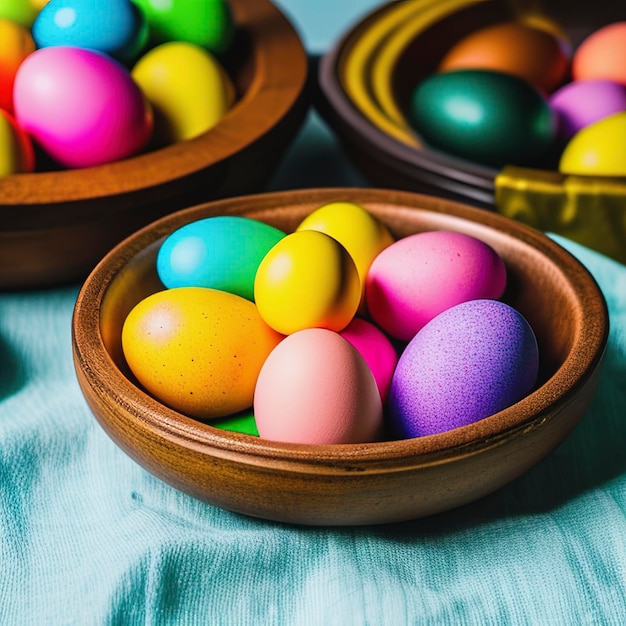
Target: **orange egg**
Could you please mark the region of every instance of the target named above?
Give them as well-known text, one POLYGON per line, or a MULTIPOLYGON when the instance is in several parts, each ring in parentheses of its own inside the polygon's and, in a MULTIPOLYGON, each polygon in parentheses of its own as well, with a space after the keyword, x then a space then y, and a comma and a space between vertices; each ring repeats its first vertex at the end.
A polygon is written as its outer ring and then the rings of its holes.
POLYGON ((190 416, 206 419, 236 413, 251 406, 257 377, 264 361, 282 337, 266 325, 252 302, 234 294, 202 287, 180 287, 157 292, 140 301, 127 316, 122 331, 122 346, 127 363, 138 380, 148 392, 167 405, 190 416))
POLYGON ((575 52, 572 61, 572 75, 575 80, 598 79, 606 79, 626 85, 626 21, 613 23, 596 30, 581 43, 575 52))
POLYGON ((512 21, 497 24, 480 29, 462 39, 447 52, 438 67, 439 71, 445 71, 461 69, 480 69, 496 71, 512 74, 529 82, 544 92, 551 92, 564 81, 569 67, 569 59, 566 53, 566 49, 556 35, 544 29, 535 28, 525 23, 512 21))

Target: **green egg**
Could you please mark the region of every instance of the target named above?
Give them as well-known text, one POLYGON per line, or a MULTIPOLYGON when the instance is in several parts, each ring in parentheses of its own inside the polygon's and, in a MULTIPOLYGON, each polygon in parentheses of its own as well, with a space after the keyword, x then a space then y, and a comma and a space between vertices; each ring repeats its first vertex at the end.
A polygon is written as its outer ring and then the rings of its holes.
POLYGON ((209 422, 212 426, 221 430, 224 430, 246 434, 259 437, 259 433, 257 428, 255 418, 252 409, 250 409, 209 422))
POLYGON ((156 44, 171 41, 185 41, 204 47, 216 55, 225 52, 231 44, 234 34, 235 27, 228 0, 132 0, 142 11, 146 17, 150 30, 152 43, 156 44))
POLYGON ((500 168, 506 165, 538 166, 555 142, 557 131, 557 118, 545 97, 534 87, 524 80, 508 74, 484 70, 458 70, 433 74, 418 84, 411 95, 409 115, 412 125, 425 144, 433 148, 485 165, 500 168))

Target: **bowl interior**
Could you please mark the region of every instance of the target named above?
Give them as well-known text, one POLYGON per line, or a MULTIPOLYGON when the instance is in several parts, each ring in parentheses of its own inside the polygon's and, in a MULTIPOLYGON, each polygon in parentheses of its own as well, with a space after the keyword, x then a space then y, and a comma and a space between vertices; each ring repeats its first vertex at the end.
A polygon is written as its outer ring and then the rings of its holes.
MULTIPOLYGON (((535 418, 573 385, 591 361, 597 358, 602 327, 603 300, 590 276, 568 253, 542 235, 505 218, 460 205, 402 193, 378 193, 372 190, 331 190, 324 192, 273 194, 221 202, 220 213, 243 215, 261 220, 287 231, 292 231, 306 214, 330 199, 356 199, 386 224, 397 239, 417 231, 448 229, 472 234, 493 246, 504 259, 508 273, 508 284, 504 299, 526 317, 536 333, 540 354, 540 373, 536 391, 517 405, 471 426, 428 438, 428 444, 416 443, 416 449, 442 449, 468 442, 479 436, 492 435, 535 418)), ((155 272, 155 260, 158 247, 167 234, 184 223, 212 214, 213 208, 201 205, 167 217, 141 231, 115 250, 104 262, 111 272, 99 295, 94 314, 104 350, 116 373, 116 381, 137 387, 124 359, 121 347, 121 330, 125 317, 138 301, 162 287, 155 272)), ((197 427, 213 431, 209 423, 197 427)), ((161 407, 167 414, 177 414, 161 407)), ((154 402, 146 395, 144 401, 154 402)))

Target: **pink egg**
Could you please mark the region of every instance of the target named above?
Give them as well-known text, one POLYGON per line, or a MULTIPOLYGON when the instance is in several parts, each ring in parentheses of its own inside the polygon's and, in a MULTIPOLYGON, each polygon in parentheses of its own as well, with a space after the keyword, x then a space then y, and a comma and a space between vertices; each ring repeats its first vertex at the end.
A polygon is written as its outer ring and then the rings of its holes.
POLYGON ((562 138, 567 140, 583 128, 610 115, 626 110, 626 86, 609 80, 594 79, 570 82, 557 90, 549 97, 549 102, 553 110, 558 114, 560 122, 559 132, 562 138))
POLYGON ((139 152, 146 144, 152 131, 153 118, 150 106, 124 66, 106 55, 92 50, 63 46, 53 46, 35 51, 22 62, 16 75, 14 89, 14 108, 17 121, 49 155, 63 166, 75 168, 94 166, 124 158, 139 152))
POLYGON ((397 352, 388 337, 381 330, 371 323, 361 318, 355 317, 345 329, 341 331, 340 335, 349 341, 359 352, 371 369, 379 389, 383 403, 386 401, 393 374, 398 358, 397 352))
POLYGON ((394 337, 406 341, 410 340, 425 324, 438 314, 451 307, 465 301, 480 298, 498 298, 503 294, 506 283, 506 269, 503 261, 494 249, 481 240, 466 234, 448 231, 429 231, 414 234, 399 240, 384 249, 373 261, 366 277, 366 304, 371 317, 382 329, 394 337))
POLYGON ((376 381, 366 362, 352 344, 333 330, 314 328, 295 332, 282 340, 270 354, 263 365, 257 380, 254 396, 254 413, 259 436, 276 441, 311 444, 359 443, 377 440, 382 430, 382 402, 376 381))

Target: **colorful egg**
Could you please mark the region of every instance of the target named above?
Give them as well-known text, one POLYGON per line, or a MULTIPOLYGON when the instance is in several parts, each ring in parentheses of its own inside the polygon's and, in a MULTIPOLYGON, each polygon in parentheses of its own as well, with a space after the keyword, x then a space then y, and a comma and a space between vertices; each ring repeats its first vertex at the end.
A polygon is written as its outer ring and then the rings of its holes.
POLYGON ((333 202, 320 207, 309 214, 299 225, 296 230, 314 230, 326 233, 341 243, 352 257, 356 265, 362 287, 362 298, 364 295, 364 287, 367 271, 374 257, 383 249, 392 243, 394 239, 385 225, 363 207, 351 202, 333 202))
POLYGON ((0 108, 13 114, 13 89, 15 76, 20 65, 25 58, 35 50, 35 44, 29 31, 25 28, 14 22, 4 19, 0 19, 0 108))
POLYGON ((533 330, 521 314, 505 303, 493 300, 475 300, 460 304, 445 311, 436 317, 413 338, 401 355, 392 381, 389 399, 389 411, 392 427, 396 435, 402 438, 432 435, 474 423, 510 406, 531 392, 536 382, 538 371, 538 348, 533 330))
POLYGON ((396 350, 387 335, 373 324, 356 316, 345 329, 341 331, 340 335, 354 346, 365 360, 371 370, 379 390, 383 404, 386 402, 389 389, 398 358, 396 350))
POLYGON ((559 115, 559 134, 564 140, 568 140, 581 129, 610 115, 626 110, 626 86, 609 80, 591 79, 570 82, 556 91, 550 96, 549 102, 552 109, 559 115))
POLYGON ((129 0, 50 0, 42 9, 35 20, 32 29, 32 34, 38 48, 61 45, 93 49, 106 53, 122 62, 133 59, 147 43, 148 35, 148 27, 145 18, 139 9, 129 0))
POLYGON ((16 75, 14 89, 14 108, 17 121, 50 156, 63 166, 76 168, 94 166, 128 157, 142 150, 149 140, 153 122, 151 107, 125 68, 109 56, 92 50, 63 46, 54 46, 35 51, 22 62, 16 75))
POLYGON ((354 316, 360 303, 361 289, 357 268, 351 256, 339 242, 323 232, 304 230, 289 234, 272 247, 259 265, 255 279, 254 292, 255 301, 262 317, 272 328, 285 335, 308 328, 323 328, 339 331, 346 327, 354 316))
POLYGON ((6 19, 16 23, 25 28, 30 29, 39 11, 45 2, 42 0, 0 0, 0 19, 6 19))
POLYGON ((157 254, 157 272, 162 283, 169 288, 188 286, 207 287, 230 292, 250 300, 254 300, 254 281, 259 264, 270 249, 285 236, 285 232, 259 221, 238 216, 214 216, 189 223, 171 233, 163 242, 157 254))
POLYGON ((564 174, 575 175, 620 176, 626 176, 626 111, 609 116, 584 128, 574 135, 564 148, 559 164, 559 171, 564 174))
POLYGON ((535 166, 547 155, 555 140, 557 132, 557 117, 542 94, 529 83, 512 75, 487 70, 458 70, 434 74, 419 83, 411 96, 410 109, 410 122, 426 144, 433 148, 482 164, 498 168, 508 165, 535 166))
POLYGON ((372 319, 384 330, 397 339, 408 341, 427 323, 438 314, 451 307, 467 300, 482 298, 498 298, 503 294, 506 283, 506 268, 502 259, 493 248, 484 242, 467 234, 448 231, 428 231, 410 235, 399 240, 383 250, 372 262, 366 281, 366 303, 372 319))
POLYGON ((132 0, 146 16, 154 43, 163 43, 169 41, 183 41, 195 44, 203 47, 214 53, 222 53, 228 48, 232 40, 235 28, 228 0, 181 0, 165 1, 155 0, 132 0))
POLYGON ((213 127, 223 116, 232 104, 234 89, 224 69, 210 52, 194 44, 183 42, 168 42, 154 48, 142 56, 131 70, 131 75, 150 103, 154 112, 153 143, 159 147, 198 136, 213 127))
POLYGON ((365 360, 348 341, 333 331, 317 328, 299 331, 285 338, 271 353, 261 368, 254 396, 254 412, 259 435, 264 438, 276 441, 309 444, 359 443, 377 440, 382 429, 382 403, 376 382, 365 360))
POLYGON ((241 411, 252 406, 255 385, 262 363, 283 337, 265 325, 253 303, 236 295, 217 290, 193 287, 184 287, 155 293, 141 301, 131 310, 124 323, 122 331, 122 348, 127 363, 140 384, 157 399, 174 409, 190 416, 205 419, 221 417, 241 411))
POLYGON ((211 420, 211 426, 219 429, 233 432, 237 432, 254 436, 259 436, 258 430, 256 426, 256 421, 251 408, 242 412, 224 417, 211 420))
POLYGON ((583 40, 574 53, 572 61, 572 76, 574 80, 602 79, 616 82, 626 85, 626 65, 623 61, 626 57, 626 20, 609 24, 596 30, 583 40))
POLYGON ((549 93, 563 82, 569 68, 569 59, 560 38, 543 28, 536 28, 520 21, 509 21, 488 26, 475 31, 458 42, 445 54, 438 67, 438 71, 446 71, 464 69, 482 69, 508 73, 533 84, 537 89, 549 93))
POLYGON ((29 136, 17 125, 15 121, 9 113, 0 109, 0 177, 17 173, 24 173, 33 172, 35 165, 35 161, 34 150, 29 136))

